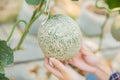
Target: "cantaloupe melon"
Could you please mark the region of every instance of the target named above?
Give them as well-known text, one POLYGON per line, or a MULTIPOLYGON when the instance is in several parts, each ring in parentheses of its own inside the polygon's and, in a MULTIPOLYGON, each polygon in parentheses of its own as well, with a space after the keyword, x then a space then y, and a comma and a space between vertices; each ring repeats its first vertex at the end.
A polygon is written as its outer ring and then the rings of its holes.
POLYGON ((111 32, 113 37, 118 41, 120 41, 120 16, 117 16, 117 17, 114 22, 111 28, 111 32))
POLYGON ((55 15, 54 15, 49 19, 47 21, 43 26, 39 28, 38 35, 38 39, 40 47, 45 55, 45 56, 52 57, 56 58, 62 61, 67 60, 71 58, 77 53, 78 53, 79 50, 81 46, 82 40, 81 32, 79 27, 76 22, 69 17, 65 15, 61 14, 57 14, 55 15))

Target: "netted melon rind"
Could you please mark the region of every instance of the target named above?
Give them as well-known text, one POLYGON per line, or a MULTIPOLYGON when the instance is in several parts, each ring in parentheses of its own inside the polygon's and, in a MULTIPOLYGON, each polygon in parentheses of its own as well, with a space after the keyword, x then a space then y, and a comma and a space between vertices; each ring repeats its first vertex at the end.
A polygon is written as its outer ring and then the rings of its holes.
POLYGON ((118 41, 120 41, 120 16, 118 16, 115 20, 111 28, 111 32, 114 39, 118 41))
POLYGON ((76 23, 75 21, 74 21, 69 17, 65 15, 60 14, 56 14, 58 15, 55 15, 51 18, 41 27, 40 28, 38 32, 38 39, 40 47, 45 55, 47 56, 56 58, 63 61, 63 60, 67 60, 71 58, 77 53, 78 53, 79 50, 81 45, 81 32, 79 27, 76 23))

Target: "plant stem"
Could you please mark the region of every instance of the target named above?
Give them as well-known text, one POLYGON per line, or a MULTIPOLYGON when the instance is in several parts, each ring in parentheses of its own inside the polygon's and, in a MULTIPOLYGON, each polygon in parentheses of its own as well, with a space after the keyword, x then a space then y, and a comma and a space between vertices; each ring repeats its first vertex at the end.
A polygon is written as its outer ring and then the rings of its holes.
POLYGON ((29 31, 29 29, 33 22, 30 22, 26 27, 26 28, 22 36, 21 37, 21 38, 17 46, 14 50, 19 50, 21 46, 21 45, 23 42, 26 36, 29 31))
POLYGON ((15 29, 20 22, 23 22, 25 25, 26 27, 27 23, 25 20, 20 20, 16 22, 13 27, 10 33, 10 34, 7 39, 7 41, 8 43, 11 38, 13 34, 15 29))
POLYGON ((106 9, 108 12, 109 14, 111 11, 112 10, 104 6, 99 6, 98 3, 100 0, 96 0, 96 3, 95 4, 97 8, 102 9, 106 9))
POLYGON ((107 13, 106 18, 102 26, 101 27, 101 31, 102 29, 100 36, 100 38, 99 47, 97 51, 100 51, 102 48, 103 39, 104 35, 104 28, 109 18, 109 13, 108 15, 107 13))
POLYGON ((42 8, 44 1, 45 0, 42 0, 38 8, 34 11, 32 16, 31 19, 32 21, 33 19, 36 15, 39 10, 40 12, 41 7, 42 8))
POLYGON ((38 15, 33 18, 35 19, 32 19, 32 22, 36 21, 39 16, 43 13, 43 10, 41 10, 41 11, 38 15))
POLYGON ((45 0, 42 0, 42 1, 38 8, 34 11, 30 21, 26 26, 26 27, 23 34, 22 35, 19 42, 18 41, 18 45, 14 48, 14 51, 18 50, 22 47, 21 46, 27 35, 31 26, 35 21, 36 20, 37 20, 40 15, 43 13, 41 10, 43 3, 45 0), (39 9, 40 11, 40 12, 39 16, 37 16, 36 17, 38 10, 39 9))

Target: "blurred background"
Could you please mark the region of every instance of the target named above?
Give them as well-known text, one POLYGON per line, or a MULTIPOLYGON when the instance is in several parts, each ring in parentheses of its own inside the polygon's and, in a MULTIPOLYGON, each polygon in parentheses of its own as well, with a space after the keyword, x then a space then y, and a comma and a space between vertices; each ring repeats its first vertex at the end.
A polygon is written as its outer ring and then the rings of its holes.
MULTIPOLYGON (((112 68, 116 70, 120 71, 120 42, 117 41, 112 37, 110 29, 115 18, 113 17, 117 15, 118 14, 114 13, 113 13, 107 22, 103 31, 104 31, 104 35, 102 43, 102 49, 98 51, 97 50, 99 46, 100 37, 101 31, 102 33, 101 27, 105 21, 106 17, 106 12, 105 10, 97 9, 95 6, 95 0, 81 0, 77 1, 65 0, 51 0, 51 4, 50 11, 51 14, 55 14, 59 13, 68 15, 76 21, 81 29, 81 30, 83 34, 83 44, 89 48, 89 49, 95 53, 95 55, 101 58, 106 60, 108 65, 112 68)), ((32 26, 29 33, 22 46, 24 47, 24 50, 20 50, 15 52, 14 56, 15 62, 13 66, 6 67, 6 76, 9 77, 10 80, 57 80, 57 78, 55 76, 51 75, 51 73, 46 70, 43 64, 44 62, 44 56, 40 48, 39 47, 37 39, 37 31, 40 26, 42 21, 40 17, 32 26)), ((32 15, 32 14, 36 7, 31 6, 27 4, 24 0, 0 0, 0 38, 2 39, 6 39, 10 33, 11 30, 14 24, 17 20, 22 19, 26 20, 28 22, 30 19, 32 15)), ((12 38, 9 43, 10 46, 15 47, 19 40, 22 34, 25 27, 24 24, 20 23, 17 27, 12 38)), ((86 73, 78 70, 73 67, 73 69, 74 69, 80 73, 81 79, 81 80, 85 80, 86 78, 86 73)), ((120 23, 120 20, 117 22, 120 23)))

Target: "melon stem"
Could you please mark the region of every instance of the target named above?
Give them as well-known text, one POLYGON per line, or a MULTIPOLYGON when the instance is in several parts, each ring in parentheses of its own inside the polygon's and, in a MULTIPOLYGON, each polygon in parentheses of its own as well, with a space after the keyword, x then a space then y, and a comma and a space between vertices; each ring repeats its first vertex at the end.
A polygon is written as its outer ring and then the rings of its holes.
POLYGON ((101 27, 101 33, 99 37, 100 38, 99 43, 98 49, 95 53, 102 50, 102 46, 104 35, 104 29, 108 21, 110 16, 108 15, 110 14, 106 14, 106 18, 102 26, 101 27))
POLYGON ((20 22, 23 22, 25 25, 26 27, 27 23, 25 20, 20 20, 16 22, 13 27, 7 39, 7 42, 9 42, 15 30, 15 29, 20 22))
POLYGON ((43 3, 47 0, 41 0, 41 2, 38 8, 37 7, 35 11, 34 11, 32 16, 28 24, 27 24, 25 29, 20 39, 20 40, 17 45, 14 49, 14 51, 18 50, 22 47, 21 46, 25 39, 33 23, 40 17, 43 12, 42 7, 43 7, 43 3), (38 13, 38 14, 37 15, 37 13, 38 13))

